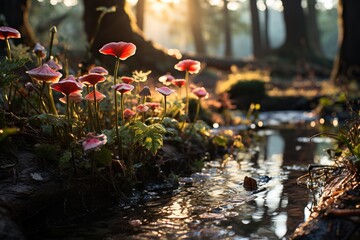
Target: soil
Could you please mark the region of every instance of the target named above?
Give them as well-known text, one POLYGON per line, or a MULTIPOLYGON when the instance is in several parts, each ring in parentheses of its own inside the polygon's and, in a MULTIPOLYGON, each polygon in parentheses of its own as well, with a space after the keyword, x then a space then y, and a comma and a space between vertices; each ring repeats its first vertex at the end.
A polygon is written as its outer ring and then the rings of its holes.
POLYGON ((309 219, 298 227, 290 239, 307 239, 326 239, 330 240, 335 239, 360 239, 360 191, 359 174, 357 171, 346 169, 338 169, 335 175, 331 176, 326 182, 323 190, 321 194, 317 205, 314 207, 309 219))

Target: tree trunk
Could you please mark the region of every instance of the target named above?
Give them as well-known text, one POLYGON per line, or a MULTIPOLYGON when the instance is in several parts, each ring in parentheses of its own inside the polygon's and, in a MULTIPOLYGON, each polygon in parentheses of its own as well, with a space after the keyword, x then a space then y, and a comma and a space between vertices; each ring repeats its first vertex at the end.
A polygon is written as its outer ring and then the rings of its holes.
POLYGON ((318 23, 317 18, 317 11, 315 7, 317 0, 309 0, 307 1, 308 5, 308 12, 307 16, 308 24, 307 24, 309 32, 309 40, 311 48, 314 52, 316 54, 319 56, 323 55, 321 46, 320 41, 320 36, 318 23))
POLYGON ((143 31, 144 29, 144 20, 145 8, 145 4, 146 0, 138 0, 137 4, 136 5, 136 16, 137 24, 140 30, 143 31))
POLYGON ((206 46, 205 41, 203 37, 202 18, 202 8, 201 8, 199 0, 188 0, 187 3, 188 4, 189 22, 194 40, 195 47, 196 51, 197 54, 204 55, 206 54, 206 46))
POLYGON ((307 55, 308 55, 309 51, 308 40, 305 21, 305 17, 303 9, 301 5, 301 0, 282 0, 283 5, 284 9, 283 14, 285 24, 286 34, 285 42, 281 48, 281 53, 286 57, 291 58, 297 60, 304 60, 307 55))
POLYGON ((227 7, 228 1, 229 0, 223 0, 224 4, 223 9, 223 14, 224 20, 223 18, 224 24, 224 28, 225 46, 225 57, 231 57, 233 56, 232 41, 231 20, 230 22, 230 13, 227 7))
POLYGON ((269 33, 269 9, 267 5, 266 0, 263 0, 265 6, 266 6, 265 10, 264 29, 263 40, 264 38, 264 47, 263 45, 264 51, 265 53, 269 52, 270 48, 269 33))
POLYGON ((251 21, 252 31, 252 32, 253 54, 255 58, 259 58, 260 57, 263 55, 263 51, 261 38, 259 16, 257 6, 257 0, 250 0, 251 21))
POLYGON ((338 0, 339 36, 339 51, 338 55, 335 60, 331 79, 338 84, 342 84, 346 83, 350 80, 360 81, 360 37, 360 30, 357 26, 357 23, 360 23, 360 1, 350 1, 338 0))
POLYGON ((100 1, 96 0, 83 0, 84 6, 84 20, 85 30, 88 36, 88 40, 92 38, 97 25, 98 18, 101 12, 95 10, 101 6, 108 7, 116 6, 117 9, 115 13, 109 13, 105 15, 101 22, 100 27, 90 50, 91 58, 89 61, 94 61, 94 59, 98 59, 104 65, 110 69, 113 69, 115 60, 109 56, 106 56, 99 53, 99 49, 104 45, 110 42, 116 42, 121 41, 134 43, 137 47, 136 54, 127 60, 125 65, 129 68, 128 71, 132 71, 136 69, 151 70, 155 72, 161 73, 172 70, 177 61, 175 58, 165 53, 163 49, 158 48, 150 41, 146 40, 135 22, 135 17, 132 15, 126 0, 104 0, 100 1))
MULTIPOLYGON (((18 30, 21 34, 21 39, 11 39, 16 43, 23 43, 29 46, 33 46, 35 42, 35 38, 29 23, 28 18, 28 14, 31 2, 30 0, 16 0, 6 1, 2 0, 4 1, 0 1, 0 13, 5 17, 4 21, 0 20, 0 26, 7 26, 12 27, 18 30)), ((4 41, 0 41, 0 56, 5 54, 4 50, 5 46, 4 41)))

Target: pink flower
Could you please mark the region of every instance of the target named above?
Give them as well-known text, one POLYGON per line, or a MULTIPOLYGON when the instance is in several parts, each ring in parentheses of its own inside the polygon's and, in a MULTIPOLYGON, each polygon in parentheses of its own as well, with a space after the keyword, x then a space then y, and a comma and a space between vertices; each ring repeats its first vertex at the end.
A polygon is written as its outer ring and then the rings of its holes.
POLYGON ((124 118, 129 119, 137 114, 136 113, 136 112, 132 110, 127 108, 127 109, 124 110, 123 115, 124 113, 124 118))
POLYGON ((186 84, 186 80, 184 79, 174 79, 172 82, 172 84, 180 88, 186 84))
MULTIPOLYGON (((71 101, 75 103, 80 103, 83 99, 82 94, 79 92, 72 92, 74 93, 70 93, 68 97, 69 99, 69 101, 71 101)), ((59 98, 59 101, 65 104, 67 104, 66 99, 66 97, 61 97, 63 98, 59 98)))
MULTIPOLYGON (((97 102, 100 102, 105 98, 107 97, 103 94, 97 91, 95 91, 96 99, 97 102)), ((95 101, 94 96, 94 91, 91 92, 84 97, 85 99, 86 100, 90 102, 94 102, 95 101)))
POLYGON ((88 152, 94 150, 98 150, 99 148, 107 143, 107 139, 106 135, 103 134, 97 135, 94 133, 88 133, 85 140, 82 141, 83 150, 86 152, 88 152))
POLYGON ((207 98, 209 94, 208 93, 204 87, 200 87, 193 89, 192 92, 193 93, 200 99, 203 98, 207 98))
POLYGON ((122 82, 128 84, 132 83, 133 81, 134 83, 134 78, 130 77, 129 77, 123 76, 125 77, 121 77, 122 82))
POLYGON ((158 88, 155 88, 155 90, 162 94, 164 96, 168 96, 174 92, 176 91, 165 86, 162 87, 158 88))
POLYGON ((169 86, 173 83, 171 82, 175 79, 171 74, 167 74, 165 75, 164 75, 160 77, 159 78, 158 80, 166 86, 169 86))
POLYGON ((154 110, 160 107, 160 103, 156 102, 148 102, 144 104, 149 107, 150 107, 151 110, 154 110))
POLYGON ((38 57, 42 58, 42 59, 46 57, 46 52, 45 47, 40 44, 41 43, 36 43, 35 47, 33 49, 34 54, 38 57))
POLYGON ((109 43, 104 45, 99 51, 101 53, 105 55, 111 55, 116 57, 120 59, 121 60, 125 60, 129 57, 135 54, 136 50, 136 46, 132 43, 122 42, 111 42, 109 43))
POLYGON ((56 91, 63 93, 63 94, 68 96, 69 95, 72 93, 77 92, 81 92, 83 87, 83 85, 75 80, 75 76, 71 75, 67 78, 63 79, 60 81, 51 85, 51 88, 56 91))
POLYGON ((137 112, 142 112, 140 113, 144 112, 147 112, 149 109, 149 107, 144 104, 141 104, 137 106, 136 109, 137 112))
POLYGON ((49 82, 54 82, 52 83, 58 82, 62 75, 61 73, 54 70, 50 68, 47 64, 44 64, 41 66, 25 72, 31 77, 31 78, 38 81, 49 82))
POLYGON ((79 77, 79 81, 85 84, 93 85, 93 86, 100 82, 103 82, 107 79, 104 76, 98 73, 89 73, 89 74, 79 77))
POLYGON ((197 73, 198 73, 201 67, 199 61, 192 60, 190 59, 186 59, 188 60, 183 60, 178 63, 175 65, 175 69, 176 69, 180 71, 186 71, 190 73, 190 74, 197 73))
POLYGON ((120 84, 113 85, 112 88, 119 92, 123 94, 124 93, 132 91, 134 88, 134 86, 129 84, 124 83, 120 83, 120 84))
POLYGON ((95 73, 100 74, 106 76, 104 75, 108 75, 108 71, 104 68, 100 66, 94 66, 96 67, 92 67, 89 71, 89 73, 95 73))
POLYGON ((0 40, 3 40, 11 38, 21 38, 21 35, 19 31, 13 28, 4 26, 1 26, 0 29, 0 40))
POLYGON ((63 67, 52 59, 49 60, 43 64, 46 64, 52 69, 56 71, 63 69, 61 68, 63 67))

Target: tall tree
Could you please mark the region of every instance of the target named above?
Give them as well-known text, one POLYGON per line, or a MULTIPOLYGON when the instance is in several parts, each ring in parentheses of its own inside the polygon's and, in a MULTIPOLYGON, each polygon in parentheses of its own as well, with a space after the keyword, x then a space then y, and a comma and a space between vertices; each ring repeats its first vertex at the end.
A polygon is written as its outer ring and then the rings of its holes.
POLYGON ((263 2, 265 6, 264 27, 263 33, 264 45, 263 43, 264 52, 268 52, 270 49, 269 31, 269 9, 266 0, 263 0, 263 2))
POLYGON ((309 37, 309 42, 312 50, 316 52, 314 53, 318 55, 322 55, 322 50, 320 42, 320 34, 319 27, 317 19, 317 11, 315 5, 316 7, 317 0, 308 0, 307 3, 308 7, 307 18, 306 18, 308 22, 307 22, 309 37))
POLYGON ((337 58, 335 59, 334 66, 332 74, 332 80, 340 84, 342 83, 346 83, 350 80, 354 79, 360 82, 360 38, 360 30, 357 26, 360 21, 360 1, 352 1, 338 0, 338 6, 339 40, 339 52, 337 58))
POLYGON ((92 55, 92 58, 98 59, 105 65, 110 68, 113 68, 114 64, 114 60, 99 53, 99 49, 105 44, 112 42, 122 41, 134 43, 137 47, 137 50, 135 55, 127 60, 127 65, 133 70, 137 68, 141 68, 151 69, 154 71, 163 72, 172 69, 177 60, 165 53, 165 51, 159 48, 155 47, 151 41, 146 40, 138 26, 136 25, 135 18, 131 13, 131 9, 125 0, 104 0, 100 1, 96 0, 83 0, 84 8, 84 26, 89 40, 93 37, 101 12, 97 10, 100 7, 104 7, 109 8, 116 5, 116 12, 106 14, 102 19, 99 30, 96 35, 90 51, 92 55))
POLYGON ((286 34, 285 41, 283 45, 280 50, 282 54, 288 57, 295 59, 303 59, 310 53, 309 49, 308 38, 306 27, 305 15, 301 4, 301 0, 282 0, 283 8, 284 8, 283 15, 285 24, 286 34))
POLYGON ((138 0, 137 4, 136 5, 136 21, 139 28, 142 32, 144 29, 144 20, 145 10, 145 6, 146 0, 138 0))
POLYGON ((253 53, 255 58, 258 58, 262 56, 263 54, 263 48, 261 38, 261 34, 259 17, 257 5, 257 0, 250 0, 250 5, 252 33, 253 53))
POLYGON ((203 35, 202 19, 203 19, 202 9, 200 4, 200 0, 187 0, 188 9, 189 17, 189 23, 191 27, 192 35, 194 39, 195 48, 197 53, 197 54, 204 55, 206 54, 206 46, 205 41, 203 35))
POLYGON ((225 53, 224 51, 225 57, 231 57, 233 56, 232 41, 232 34, 230 17, 230 13, 228 7, 228 0, 223 0, 223 20, 225 44, 225 53))
MULTIPOLYGON (((16 29, 21 33, 22 37, 21 39, 14 39, 14 42, 19 43, 23 43, 30 46, 33 46, 35 41, 35 37, 30 26, 28 18, 28 14, 31 3, 31 0, 12 0, 10 1, 0 1, 0 13, 3 17, 0 21, 0 26, 8 26, 12 27, 16 29)), ((5 48, 4 42, 0 40, 0 54, 3 55, 4 53, 3 49, 5 48)))

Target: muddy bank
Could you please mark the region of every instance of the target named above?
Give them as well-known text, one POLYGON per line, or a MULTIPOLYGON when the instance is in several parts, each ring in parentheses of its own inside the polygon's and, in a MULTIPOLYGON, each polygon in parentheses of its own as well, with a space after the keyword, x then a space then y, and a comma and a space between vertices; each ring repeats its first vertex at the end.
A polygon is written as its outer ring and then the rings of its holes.
POLYGON ((346 169, 334 168, 336 173, 329 177, 326 182, 317 204, 314 208, 308 220, 299 226, 291 237, 290 239, 304 239, 308 240, 323 239, 360 239, 360 192, 359 173, 356 171, 350 171, 346 169))

